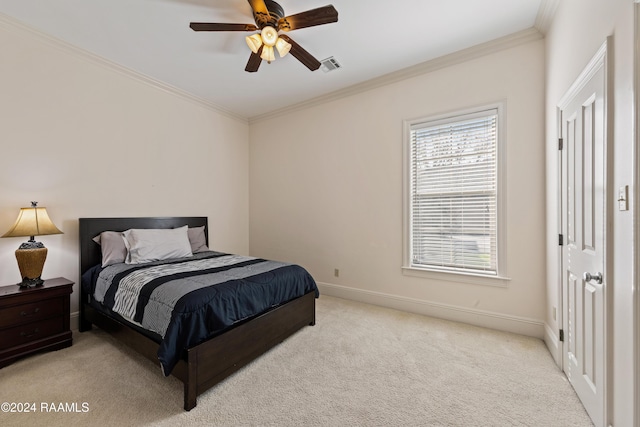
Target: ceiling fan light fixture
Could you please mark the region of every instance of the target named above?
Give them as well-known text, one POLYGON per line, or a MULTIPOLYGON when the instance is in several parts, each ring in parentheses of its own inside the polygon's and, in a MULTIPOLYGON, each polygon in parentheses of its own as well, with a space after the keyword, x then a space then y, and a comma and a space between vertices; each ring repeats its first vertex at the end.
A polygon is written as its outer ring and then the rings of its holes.
POLYGON ((276 44, 276 49, 277 49, 280 56, 280 57, 284 57, 291 50, 292 46, 292 45, 282 38, 278 37, 276 44))
POLYGON ((261 54, 261 58, 269 63, 275 60, 275 56, 273 47, 265 44, 265 46, 264 46, 261 54))
POLYGON ((247 36, 245 40, 246 40, 247 44, 253 53, 258 53, 259 48, 262 46, 263 42, 260 34, 254 34, 250 36, 247 36))
POLYGON ((273 47, 276 43, 278 39, 278 33, 276 29, 274 27, 270 26, 266 26, 262 29, 261 34, 262 42, 267 46, 273 47))
POLYGON ((289 37, 285 35, 279 36, 279 31, 286 32, 294 30, 337 22, 339 14, 332 4, 287 16, 281 6, 273 0, 249 0, 255 24, 191 22, 189 26, 193 31, 209 31, 213 32, 224 31, 237 31, 256 33, 245 37, 245 41, 252 52, 245 68, 246 72, 255 73, 263 60, 270 62, 275 60, 275 52, 277 48, 280 57, 286 56, 289 52, 306 67, 311 71, 317 70, 322 64, 312 55, 289 37))

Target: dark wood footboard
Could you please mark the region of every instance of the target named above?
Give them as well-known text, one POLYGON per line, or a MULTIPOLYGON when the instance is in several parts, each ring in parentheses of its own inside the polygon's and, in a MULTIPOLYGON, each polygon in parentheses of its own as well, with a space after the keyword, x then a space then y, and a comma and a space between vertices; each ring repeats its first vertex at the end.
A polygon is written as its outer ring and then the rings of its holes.
POLYGON ((196 406, 196 396, 201 394, 254 360, 305 326, 315 324, 315 295, 313 291, 303 296, 289 302, 263 314, 187 351, 185 370, 189 377, 183 380, 185 385, 184 404, 185 410, 189 410, 196 406))

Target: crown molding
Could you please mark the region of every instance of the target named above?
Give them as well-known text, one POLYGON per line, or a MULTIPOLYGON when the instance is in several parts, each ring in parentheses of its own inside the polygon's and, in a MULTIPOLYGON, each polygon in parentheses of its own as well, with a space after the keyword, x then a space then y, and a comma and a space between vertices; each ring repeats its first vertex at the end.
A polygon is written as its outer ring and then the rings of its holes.
POLYGON ((553 21, 554 16, 560 2, 560 0, 542 0, 539 8, 537 16, 535 22, 534 27, 540 31, 541 33, 546 35, 553 21))
POLYGON ((44 33, 19 21, 14 18, 0 12, 0 27, 12 32, 19 34, 26 34, 33 37, 46 44, 61 51, 113 71, 147 85, 160 90, 189 101, 232 119, 240 121, 245 124, 249 121, 245 117, 231 112, 202 98, 196 96, 190 93, 114 62, 64 41, 44 33))
POLYGON ((287 114, 296 111, 336 100, 425 74, 447 67, 458 64, 510 48, 534 41, 540 40, 545 36, 536 28, 532 27, 528 29, 443 56, 394 72, 321 96, 267 113, 255 116, 249 118, 249 124, 252 124, 287 114))

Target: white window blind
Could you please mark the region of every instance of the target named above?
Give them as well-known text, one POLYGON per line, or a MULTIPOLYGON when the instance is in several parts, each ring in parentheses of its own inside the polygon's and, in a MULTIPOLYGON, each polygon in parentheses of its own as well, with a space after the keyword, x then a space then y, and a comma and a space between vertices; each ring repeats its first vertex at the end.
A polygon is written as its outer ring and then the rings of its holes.
POLYGON ((410 258, 412 267, 459 271, 494 275, 498 273, 497 246, 497 186, 498 109, 492 109, 436 121, 412 124, 410 128, 410 161, 411 165, 410 202, 410 258))

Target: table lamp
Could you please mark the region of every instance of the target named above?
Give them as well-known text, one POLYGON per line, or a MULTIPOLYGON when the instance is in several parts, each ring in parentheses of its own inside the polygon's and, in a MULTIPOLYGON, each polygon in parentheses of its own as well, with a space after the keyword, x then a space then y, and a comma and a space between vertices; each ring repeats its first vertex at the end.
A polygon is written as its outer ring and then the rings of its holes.
POLYGON ((22 208, 15 223, 11 229, 1 237, 19 237, 30 236, 29 242, 22 243, 15 253, 22 279, 22 283, 17 284, 22 288, 42 285, 44 281, 40 279, 47 254, 47 250, 41 242, 36 242, 33 237, 43 235, 62 234, 62 232, 53 224, 48 215, 45 207, 38 207, 36 202, 31 202, 31 207, 22 208))

